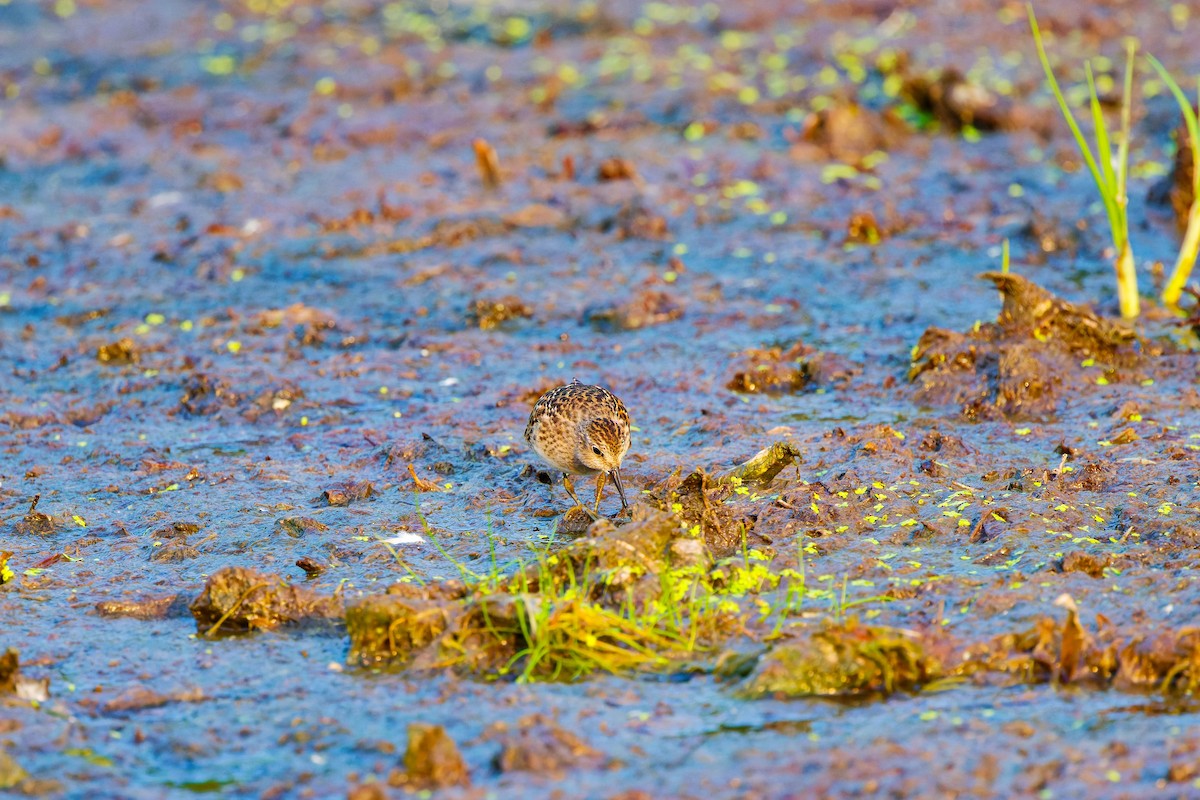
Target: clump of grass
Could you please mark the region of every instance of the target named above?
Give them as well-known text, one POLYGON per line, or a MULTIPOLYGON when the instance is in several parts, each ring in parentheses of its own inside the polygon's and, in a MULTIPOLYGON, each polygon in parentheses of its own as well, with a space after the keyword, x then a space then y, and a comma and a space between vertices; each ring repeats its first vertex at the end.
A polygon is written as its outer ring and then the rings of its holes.
POLYGON ((1140 304, 1135 263, 1129 237, 1127 210, 1127 186, 1133 67, 1136 46, 1132 39, 1126 42, 1127 55, 1120 118, 1120 129, 1115 158, 1112 143, 1113 139, 1107 128, 1090 63, 1085 63, 1090 97, 1090 107, 1095 130, 1095 153, 1084 135, 1060 87, 1050 64, 1032 5, 1027 3, 1029 22, 1043 69, 1065 120, 1068 124, 1100 194, 1109 223, 1112 242, 1116 256, 1115 265, 1120 312, 1125 319, 1139 317, 1140 304))
POLYGON ((670 566, 663 558, 662 546, 679 524, 671 517, 626 527, 621 535, 579 540, 556 552, 538 551, 532 564, 518 563, 513 573, 504 575, 492 554, 489 575, 478 575, 443 550, 442 555, 457 566, 465 592, 458 609, 452 611, 453 621, 437 644, 438 656, 423 663, 460 669, 485 678, 515 677, 521 681, 574 681, 598 672, 621 674, 665 671, 707 649, 710 644, 739 628, 736 608, 721 605, 702 568, 670 566))
POLYGON ((798 614, 806 600, 829 598, 839 619, 850 607, 887 598, 877 597, 846 601, 844 584, 840 604, 832 591, 806 587, 802 559, 799 569, 771 570, 768 557, 755 550, 743 549, 742 553, 710 567, 660 565, 656 573, 616 590, 610 583, 615 571, 596 568, 593 562, 540 554, 536 570, 521 570, 504 589, 476 600, 476 612, 450 649, 474 664, 474 671, 498 677, 515 674, 520 681, 570 681, 599 672, 622 674, 670 671, 704 658, 723 642, 738 635, 769 638, 779 636, 786 621, 798 614))
MULTIPOLYGON (((1179 301, 1200 252, 1200 123, 1195 109, 1179 85, 1156 58, 1148 56, 1148 61, 1173 94, 1179 106, 1185 122, 1192 156, 1192 199, 1185 234, 1170 278, 1163 291, 1162 302, 1168 308, 1177 309, 1179 301)), ((1198 80, 1198 96, 1200 96, 1200 80, 1198 80)))
POLYGON ((409 576, 383 595, 364 598, 348 607, 346 617, 351 640, 350 663, 376 667, 449 668, 486 679, 516 679, 520 681, 575 681, 597 673, 628 674, 694 669, 730 638, 745 636, 753 639, 778 637, 809 601, 828 599, 839 620, 847 608, 876 598, 846 602, 844 581, 840 603, 834 591, 805 584, 804 541, 798 540, 798 569, 779 569, 771 556, 754 549, 743 539, 741 551, 714 564, 707 558, 686 558, 676 564, 670 544, 686 534, 678 516, 661 514, 600 535, 578 539, 558 549, 535 549, 532 561, 519 561, 511 571, 498 564, 489 530, 489 569, 480 573, 458 560, 440 542, 417 508, 426 537, 457 572, 457 581, 423 582, 393 549, 393 556, 409 576))
POLYGON ((520 680, 573 680, 600 671, 620 674, 661 669, 671 663, 665 653, 695 650, 695 642, 676 621, 613 609, 586 599, 576 591, 559 598, 539 597, 534 603, 518 605, 517 619, 525 646, 512 656, 505 670, 521 664, 520 680))
MULTIPOLYGON (((616 674, 662 671, 708 650, 711 644, 739 628, 740 607, 730 603, 713 587, 704 571, 693 567, 671 567, 663 563, 655 576, 647 575, 644 583, 625 586, 623 592, 613 587, 614 571, 597 568, 590 557, 577 564, 571 557, 539 555, 535 587, 529 587, 530 570, 520 570, 508 588, 508 594, 493 595, 493 599, 519 598, 511 606, 512 612, 489 621, 491 644, 512 643, 508 659, 494 671, 498 676, 515 672, 521 681, 572 681, 600 671, 616 674)), ((476 640, 489 644, 487 636, 476 640)))

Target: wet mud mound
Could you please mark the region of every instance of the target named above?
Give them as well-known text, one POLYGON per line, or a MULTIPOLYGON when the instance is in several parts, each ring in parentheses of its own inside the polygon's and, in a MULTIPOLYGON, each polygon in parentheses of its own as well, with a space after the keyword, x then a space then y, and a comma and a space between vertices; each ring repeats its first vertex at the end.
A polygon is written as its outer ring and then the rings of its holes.
MULTIPOLYGON (((0 734, 0 791, 40 797, 578 798, 1190 796, 1199 791, 1200 409, 1195 355, 1172 349, 1177 320, 1148 310, 1134 331, 1107 319, 1113 283, 1094 186, 1044 83, 1021 4, 773 3, 451 3, 129 0, 0 2, 0 734), (576 377, 619 393, 636 424, 623 468, 630 509, 596 522, 541 482, 522 429, 539 394, 576 377), (997 260, 1007 237, 1015 275, 964 278, 963 264, 997 260)), ((1123 36, 1135 37, 1181 78, 1197 73, 1196 22, 1176 3, 1135 15, 1129 2, 1038 0, 1064 84, 1076 100, 1089 58, 1109 123, 1123 36)), ((1166 93, 1138 92, 1128 210, 1146 297, 1177 242, 1139 199, 1175 163, 1167 203, 1183 209, 1194 168, 1170 143, 1179 113, 1166 93)))
POLYGON ((1190 625, 1178 628, 1132 629, 1114 623, 1102 613, 1095 613, 1095 623, 1085 624, 1072 598, 1064 593, 1054 603, 1067 611, 1062 622, 1045 616, 1032 627, 999 636, 990 641, 965 648, 960 659, 959 673, 986 682, 1016 681, 1028 683, 1047 682, 1136 692, 1155 691, 1170 697, 1192 697, 1200 687, 1200 631, 1190 625))
POLYGON ((910 132, 907 126, 893 113, 881 113, 852 101, 841 101, 807 118, 799 140, 791 146, 790 155, 797 160, 825 160, 830 158, 860 166, 875 153, 888 151, 901 145, 910 132))
POLYGON ((980 276, 994 283, 1004 297, 1002 309, 995 323, 980 324, 965 334, 932 327, 924 333, 914 349, 908 379, 915 385, 914 402, 933 406, 958 405, 961 416, 969 420, 1041 420, 1051 418, 1070 397, 1098 384, 1143 381, 1150 376, 1146 361, 1162 353, 1162 348, 1143 339, 1128 327, 1062 299, 1019 275, 991 272, 980 276))
POLYGON ((768 695, 793 697, 822 696, 846 699, 882 697, 900 690, 915 691, 943 676, 946 672, 939 655, 932 651, 926 638, 916 632, 878 626, 861 625, 852 620, 842 625, 831 624, 775 646, 757 662, 752 672, 738 688, 740 696, 752 698, 768 695))
MULTIPOLYGON (((671 654, 693 649, 671 625, 655 619, 656 609, 678 600, 670 594, 679 569, 694 564, 703 547, 676 546, 682 541, 695 541, 677 517, 636 506, 633 521, 619 527, 604 519, 592 524, 586 534, 537 559, 533 564, 507 573, 471 576, 466 583, 394 584, 386 593, 351 602, 346 611, 350 664, 410 670, 451 670, 477 677, 521 676, 553 680, 575 680, 598 670, 619 673, 663 670, 672 663, 671 654)), ((729 616, 713 613, 705 623, 713 635, 718 620, 729 616)))
POLYGON ((274 629, 281 626, 315 622, 326 622, 339 618, 341 614, 339 598, 320 596, 310 590, 289 583, 280 577, 241 567, 227 567, 211 576, 202 593, 189 605, 199 633, 211 637, 222 634, 274 629))
MULTIPOLYGON (((779 474, 802 459, 800 451, 788 442, 777 442, 741 464, 722 472, 711 474, 702 468, 693 471, 681 480, 674 475, 650 493, 649 501, 661 510, 675 514, 679 518, 681 527, 701 543, 706 551, 719 559, 751 544, 760 544, 764 541, 755 531, 758 514, 757 508, 749 511, 734 499, 758 498, 779 474)), ((672 547, 681 552, 687 549, 688 544, 676 542, 672 547)))
POLYGON ((1193 162, 1191 139, 1186 125, 1181 123, 1175 130, 1173 136, 1175 142, 1176 150, 1170 173, 1152 187, 1148 194, 1148 200, 1153 204, 1169 207, 1174 217, 1178 234, 1183 235, 1187 227, 1194 196, 1194 178, 1196 166, 1193 162))
POLYGON ((787 394, 826 388, 845 388, 861 370, 860 366, 836 354, 823 352, 801 342, 796 342, 787 347, 755 348, 744 351, 735 363, 733 374, 725 386, 732 391, 749 394, 787 394))

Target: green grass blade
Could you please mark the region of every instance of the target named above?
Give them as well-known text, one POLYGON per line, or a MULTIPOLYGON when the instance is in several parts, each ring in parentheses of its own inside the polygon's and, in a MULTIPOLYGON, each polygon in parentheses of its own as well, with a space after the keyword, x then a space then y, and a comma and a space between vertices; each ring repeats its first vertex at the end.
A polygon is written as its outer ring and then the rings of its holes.
POLYGON ((1110 138, 1106 129, 1090 66, 1087 68, 1093 118, 1096 130, 1097 147, 1104 166, 1099 165, 1066 100, 1051 67, 1037 20, 1031 3, 1026 3, 1027 13, 1041 64, 1064 118, 1068 124, 1100 194, 1109 220, 1116 261, 1117 286, 1122 316, 1128 319, 1137 318, 1139 308, 1136 273, 1133 257, 1129 244, 1126 199, 1122 190, 1127 172, 1128 148, 1128 105, 1131 101, 1131 73, 1127 63, 1126 94, 1123 100, 1123 124, 1119 163, 1116 168, 1118 176, 1114 176, 1110 138))
MULTIPOLYGON (((1194 189, 1200 189, 1200 128, 1200 121, 1193 106, 1179 85, 1161 63, 1153 55, 1148 55, 1147 59, 1174 96, 1180 108, 1188 131, 1193 158, 1193 183, 1194 189)), ((1200 196, 1200 193, 1194 192, 1194 196, 1200 196)))
POLYGON ((1097 186, 1103 193, 1104 181, 1091 149, 1078 124, 1061 90, 1049 61, 1033 9, 1032 4, 1027 4, 1027 11, 1032 32, 1044 72, 1063 115, 1071 130, 1079 149, 1087 164, 1097 186))
POLYGON ((1128 167, 1130 140, 1134 60, 1136 48, 1136 41, 1131 38, 1126 40, 1127 55, 1121 109, 1121 140, 1118 148, 1116 200, 1121 213, 1121 226, 1124 236, 1128 236, 1127 209, 1128 200, 1127 193, 1128 167))
POLYGON ((1098 162, 1107 192, 1102 188, 1102 194, 1115 194, 1117 180, 1113 169, 1111 144, 1106 127, 1102 108, 1100 103, 1090 62, 1084 64, 1089 89, 1090 109, 1092 114, 1096 141, 1096 153, 1098 162))
POLYGON ((1188 219, 1187 229, 1171 275, 1162 293, 1162 301, 1168 308, 1177 308, 1178 304, 1200 251, 1200 124, 1195 109, 1179 85, 1161 63, 1151 55, 1147 55, 1148 61, 1173 94, 1183 116, 1190 140, 1190 147, 1193 159, 1193 200, 1188 219))

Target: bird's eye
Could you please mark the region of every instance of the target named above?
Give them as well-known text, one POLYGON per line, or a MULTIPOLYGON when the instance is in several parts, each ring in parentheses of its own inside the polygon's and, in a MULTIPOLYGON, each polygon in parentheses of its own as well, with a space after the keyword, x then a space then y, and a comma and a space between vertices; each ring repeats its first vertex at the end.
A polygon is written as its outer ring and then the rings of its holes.
POLYGON ((594 446, 592 449, 594 454, 599 455, 601 455, 601 451, 598 447, 594 446))

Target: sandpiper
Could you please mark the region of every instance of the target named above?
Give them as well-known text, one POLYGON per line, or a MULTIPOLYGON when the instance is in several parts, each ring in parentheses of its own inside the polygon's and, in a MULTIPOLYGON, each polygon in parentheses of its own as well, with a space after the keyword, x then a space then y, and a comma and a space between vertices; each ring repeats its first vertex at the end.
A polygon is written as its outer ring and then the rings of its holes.
POLYGON ((586 385, 576 381, 548 391, 539 398, 531 413, 524 436, 538 456, 552 468, 563 473, 564 488, 575 503, 594 519, 599 519, 599 507, 606 478, 611 478, 619 493, 623 510, 628 507, 620 475, 620 464, 630 445, 630 426, 628 413, 622 401, 611 392, 599 386, 586 385), (597 474, 595 511, 581 504, 575 493, 570 475, 597 474))

